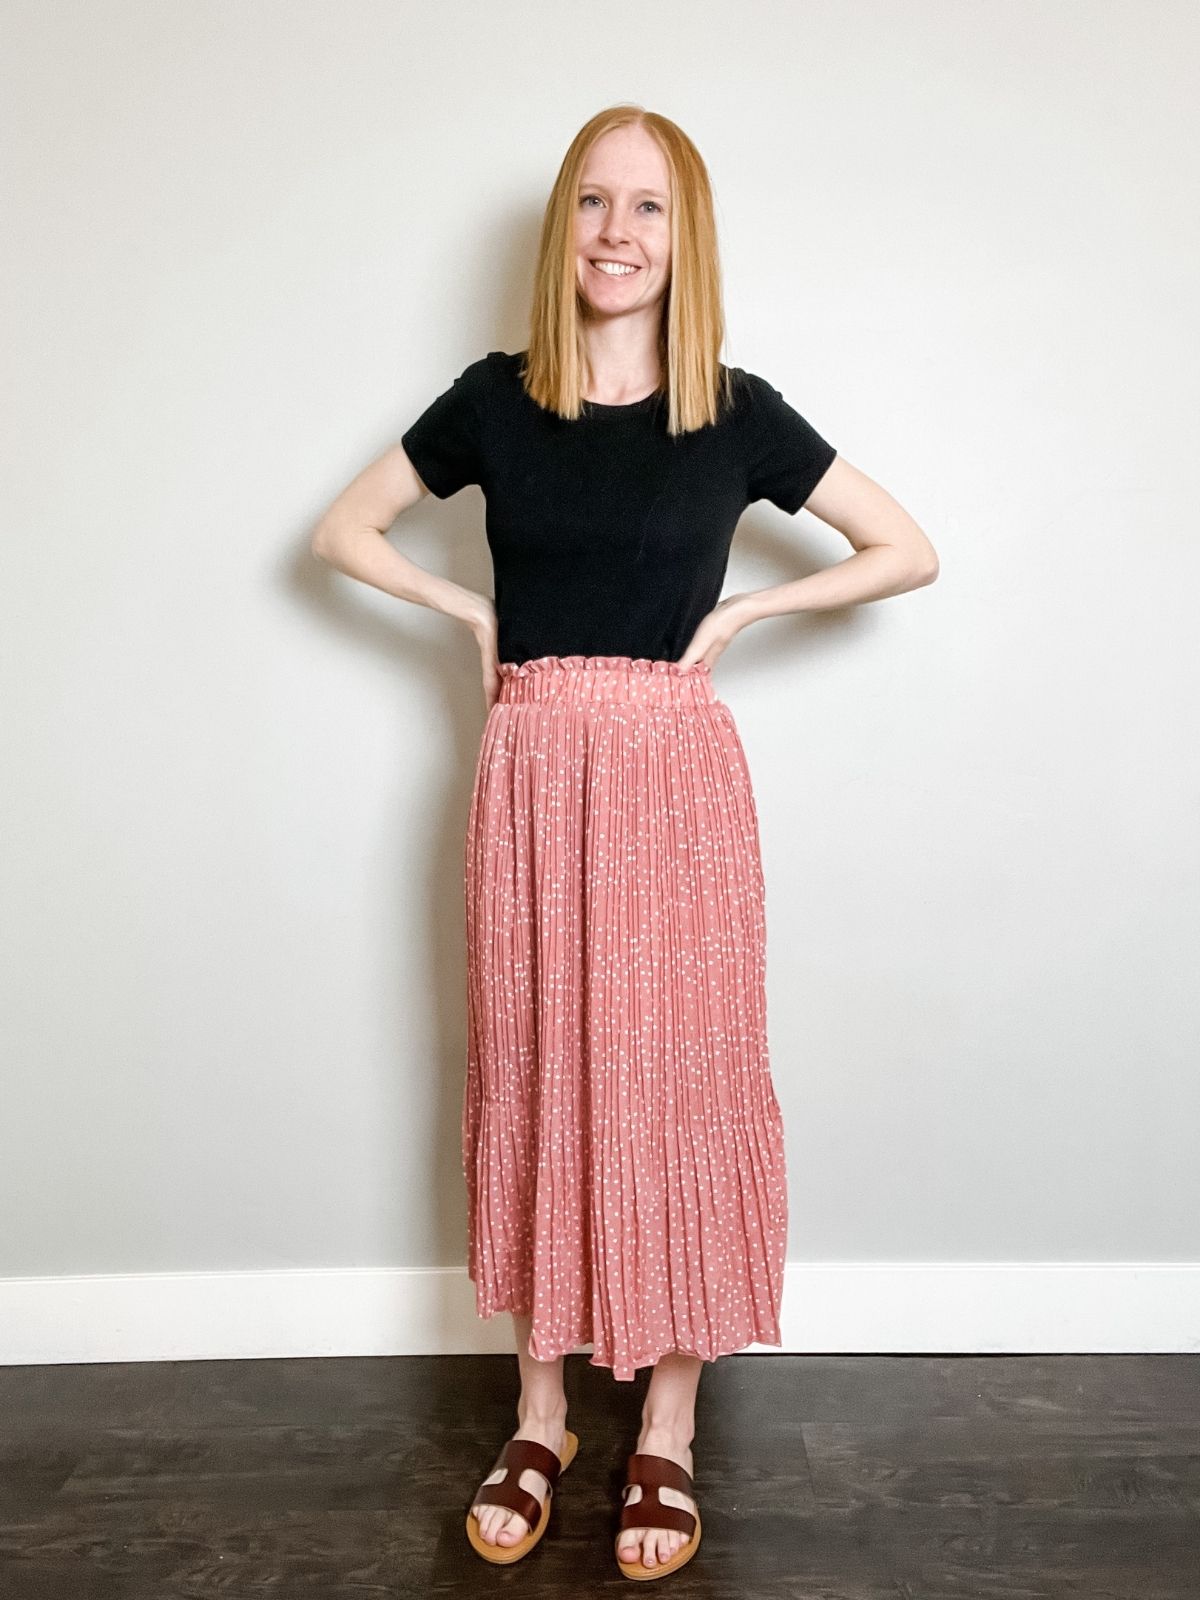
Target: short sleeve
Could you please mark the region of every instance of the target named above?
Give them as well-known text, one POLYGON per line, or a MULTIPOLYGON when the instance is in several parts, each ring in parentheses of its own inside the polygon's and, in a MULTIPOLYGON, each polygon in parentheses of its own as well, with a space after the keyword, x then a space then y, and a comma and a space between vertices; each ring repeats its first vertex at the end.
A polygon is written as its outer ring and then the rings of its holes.
POLYGON ((424 484, 438 498, 448 498, 467 485, 483 483, 482 424, 487 384, 490 373, 489 359, 485 357, 469 365, 445 392, 439 395, 401 436, 401 445, 424 484))
POLYGON ((745 372, 744 446, 746 454, 747 504, 766 498, 792 515, 802 507, 836 457, 837 450, 763 378, 745 372))

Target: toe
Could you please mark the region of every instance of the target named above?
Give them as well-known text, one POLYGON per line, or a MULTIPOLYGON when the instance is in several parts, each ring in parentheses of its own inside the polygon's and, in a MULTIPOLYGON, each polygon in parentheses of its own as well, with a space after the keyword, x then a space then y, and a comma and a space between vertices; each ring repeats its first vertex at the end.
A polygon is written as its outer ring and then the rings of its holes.
POLYGON ((525 1531, 525 1522, 517 1513, 498 1507, 484 1504, 474 1508, 479 1522, 481 1536, 487 1543, 509 1545, 518 1541, 525 1531))
POLYGON ((658 1530, 648 1529, 640 1531, 628 1538, 622 1537, 617 1549, 621 1559, 627 1562, 639 1561, 649 1569, 668 1562, 684 1542, 682 1538, 675 1530, 658 1530))

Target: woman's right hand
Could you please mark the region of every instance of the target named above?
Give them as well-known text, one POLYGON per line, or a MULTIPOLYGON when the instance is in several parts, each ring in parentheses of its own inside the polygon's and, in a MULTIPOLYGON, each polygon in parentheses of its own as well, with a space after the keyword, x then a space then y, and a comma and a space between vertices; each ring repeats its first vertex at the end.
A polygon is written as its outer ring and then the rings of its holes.
POLYGON ((478 614, 472 618, 470 624, 480 650, 483 688, 486 710, 489 714, 499 696, 501 681, 498 658, 498 621, 493 600, 481 596, 478 614))

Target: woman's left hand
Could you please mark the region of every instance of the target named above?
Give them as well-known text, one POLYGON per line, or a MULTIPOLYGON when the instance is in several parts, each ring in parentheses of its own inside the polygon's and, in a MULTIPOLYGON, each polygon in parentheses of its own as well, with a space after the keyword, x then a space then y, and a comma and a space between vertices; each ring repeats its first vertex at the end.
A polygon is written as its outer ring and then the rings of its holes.
POLYGON ((746 607, 747 595, 737 594, 725 598, 701 620, 684 654, 677 663, 685 668, 700 661, 706 662, 711 670, 729 643, 751 619, 746 607))

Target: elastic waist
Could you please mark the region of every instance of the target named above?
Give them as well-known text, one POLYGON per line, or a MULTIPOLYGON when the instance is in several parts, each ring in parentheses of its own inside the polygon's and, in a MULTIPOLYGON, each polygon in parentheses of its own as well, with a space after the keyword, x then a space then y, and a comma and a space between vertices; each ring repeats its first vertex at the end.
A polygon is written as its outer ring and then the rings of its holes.
POLYGON ((522 663, 502 662, 498 666, 501 682, 497 703, 618 703, 652 705, 712 704, 717 697, 708 663, 699 661, 684 667, 672 660, 622 656, 573 654, 543 656, 522 663))

